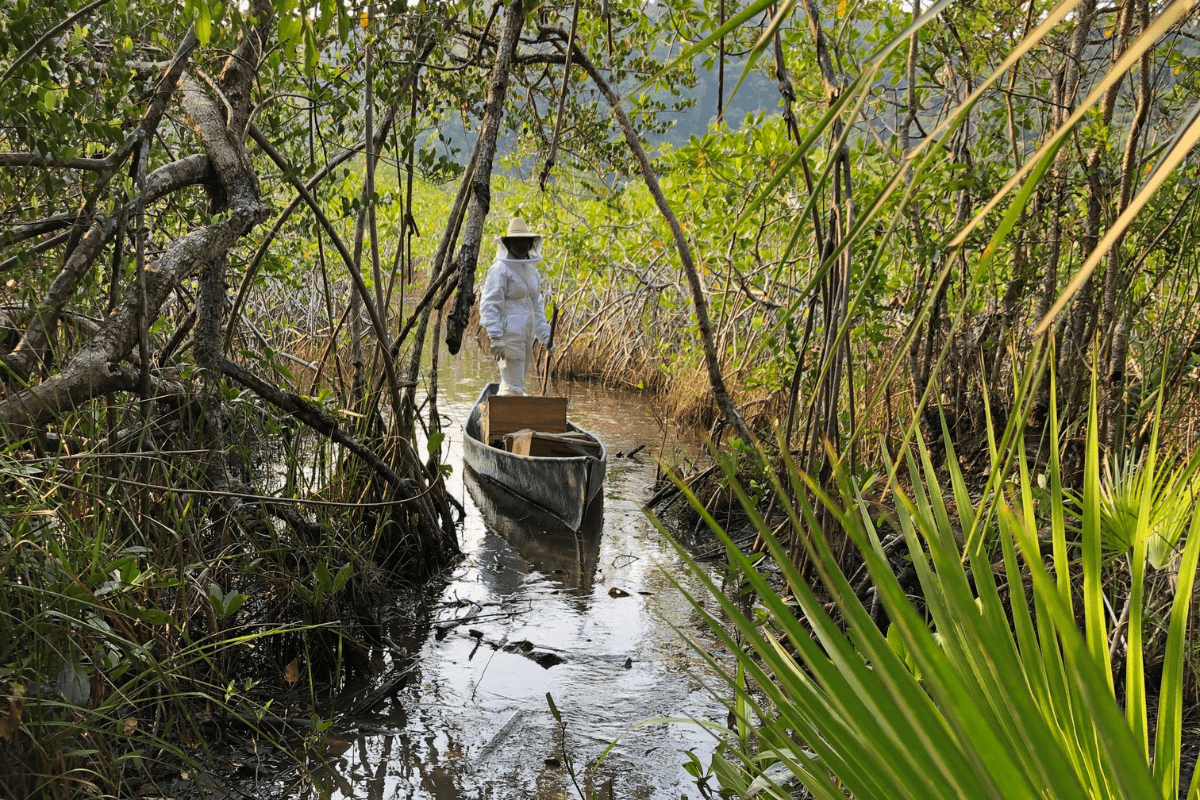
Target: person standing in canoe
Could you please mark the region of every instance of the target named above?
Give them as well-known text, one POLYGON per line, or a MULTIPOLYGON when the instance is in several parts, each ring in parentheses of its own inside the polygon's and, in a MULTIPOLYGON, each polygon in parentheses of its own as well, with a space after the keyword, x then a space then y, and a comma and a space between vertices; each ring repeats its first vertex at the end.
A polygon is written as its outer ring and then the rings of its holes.
POLYGON ((480 305, 480 322, 489 337, 491 354, 498 360, 500 373, 500 395, 524 395, 526 368, 531 361, 534 339, 546 346, 550 345, 551 325, 547 322, 540 287, 539 264, 542 258, 541 251, 542 236, 533 233, 522 219, 518 217, 509 222, 506 234, 498 238, 496 259, 489 269, 484 283, 480 305))

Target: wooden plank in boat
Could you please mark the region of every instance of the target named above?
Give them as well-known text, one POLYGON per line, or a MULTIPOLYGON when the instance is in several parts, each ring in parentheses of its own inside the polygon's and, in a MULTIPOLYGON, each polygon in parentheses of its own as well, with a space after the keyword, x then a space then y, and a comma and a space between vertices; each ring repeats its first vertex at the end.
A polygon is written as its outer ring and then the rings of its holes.
POLYGON ((601 447, 599 443, 585 436, 571 433, 557 434, 531 430, 523 430, 505 436, 505 449, 517 455, 563 458, 586 456, 600 458, 601 447))
POLYGON ((506 435, 525 429, 564 434, 567 430, 567 397, 491 396, 483 408, 480 420, 480 431, 484 442, 494 446, 502 442, 506 435))

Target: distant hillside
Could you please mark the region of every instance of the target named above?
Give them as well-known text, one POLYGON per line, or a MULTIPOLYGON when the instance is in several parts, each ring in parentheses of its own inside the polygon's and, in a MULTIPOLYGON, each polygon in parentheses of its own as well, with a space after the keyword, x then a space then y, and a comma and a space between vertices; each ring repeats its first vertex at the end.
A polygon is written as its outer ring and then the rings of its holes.
MULTIPOLYGON (((737 129, 748 114, 762 112, 773 114, 780 112, 779 103, 780 99, 777 84, 757 70, 748 75, 731 102, 727 100, 742 72, 744 62, 726 63, 725 76, 725 93, 727 104, 723 119, 732 129, 737 129)), ((697 62, 697 86, 683 96, 698 100, 694 107, 676 115, 673 126, 665 136, 650 138, 649 142, 653 147, 665 142, 676 148, 686 143, 690 137, 703 135, 711 124, 715 123, 717 112, 718 78, 716 69, 704 71, 697 62)))
MULTIPOLYGON (((702 136, 716 120, 717 112, 718 77, 716 69, 704 70, 700 59, 696 61, 697 86, 680 94, 684 98, 697 100, 693 107, 677 113, 665 112, 664 116, 673 123, 665 135, 646 137, 652 151, 664 143, 674 148, 685 145, 692 136, 702 136)), ((724 113, 724 120, 733 129, 738 129, 748 114, 762 112, 769 114, 780 113, 778 87, 759 70, 748 75, 724 113)), ((445 154, 461 165, 465 163, 474 143, 475 131, 465 132, 458 117, 453 117, 445 122, 439 131, 446 141, 445 154), (451 148, 457 148, 457 153, 450 154, 451 148)), ((743 61, 726 63, 725 94, 727 100, 743 70, 743 61)), ((500 141, 500 153, 511 153, 514 137, 509 133, 500 141)), ((509 172, 515 177, 524 177, 527 170, 540 168, 540 162, 537 166, 525 165, 509 172)), ((665 94, 661 99, 668 104, 675 103, 676 97, 665 94)), ((615 137, 620 135, 614 122, 611 135, 615 137)), ((431 136, 437 137, 437 132, 431 132, 431 136)))

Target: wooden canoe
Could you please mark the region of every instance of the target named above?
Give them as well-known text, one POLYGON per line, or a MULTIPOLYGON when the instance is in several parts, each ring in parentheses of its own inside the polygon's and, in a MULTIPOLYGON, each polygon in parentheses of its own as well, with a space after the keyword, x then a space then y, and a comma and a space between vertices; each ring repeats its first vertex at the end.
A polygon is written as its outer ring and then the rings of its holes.
POLYGON ((489 446, 481 439, 480 420, 483 404, 499 390, 499 383, 489 383, 484 388, 463 427, 464 434, 463 445, 465 463, 477 473, 556 517, 572 530, 579 530, 586 516, 587 509, 600 493, 604 483, 608 452, 598 438, 568 421, 568 428, 586 435, 600 446, 600 457, 543 457, 519 455, 489 446))

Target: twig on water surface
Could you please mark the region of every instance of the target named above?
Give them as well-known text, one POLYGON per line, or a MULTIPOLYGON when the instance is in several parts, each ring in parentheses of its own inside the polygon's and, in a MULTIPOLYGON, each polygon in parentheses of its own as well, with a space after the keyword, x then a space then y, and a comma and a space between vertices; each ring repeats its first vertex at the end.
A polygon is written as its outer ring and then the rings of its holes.
POLYGON ((466 617, 449 620, 440 621, 433 623, 435 627, 441 627, 447 629, 453 628, 465 623, 491 619, 508 618, 523 612, 516 611, 510 612, 507 611, 490 614, 478 614, 466 617))
POLYGON ((475 683, 472 690, 471 697, 472 702, 476 697, 477 691, 496 653, 507 644, 508 635, 507 632, 498 644, 494 646, 489 658, 480 674, 479 678, 475 683))
POLYGON ((503 740, 509 735, 526 714, 525 709, 518 709, 502 727, 497 732, 481 750, 476 758, 476 762, 482 762, 486 761, 503 740))
POLYGON ((415 662, 401 669, 395 671, 383 680, 377 688, 368 692, 358 700, 345 712, 346 716, 355 717, 360 716, 374 709, 384 698, 395 694, 401 689, 403 682, 419 667, 419 662, 415 662))

